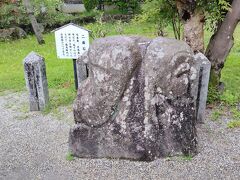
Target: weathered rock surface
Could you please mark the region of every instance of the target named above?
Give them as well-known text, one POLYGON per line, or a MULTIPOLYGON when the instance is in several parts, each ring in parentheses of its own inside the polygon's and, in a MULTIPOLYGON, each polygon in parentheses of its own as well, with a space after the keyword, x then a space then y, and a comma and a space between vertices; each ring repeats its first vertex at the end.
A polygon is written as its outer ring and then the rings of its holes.
POLYGON ((0 29, 0 41, 11 40, 19 39, 22 38, 26 38, 27 35, 25 31, 22 29, 18 27, 13 27, 15 28, 4 29, 0 29))
POLYGON ((48 82, 47 83, 46 68, 44 58, 40 56, 34 52, 30 52, 25 58, 23 62, 24 66, 25 79, 27 88, 29 93, 30 112, 31 111, 39 111, 44 110, 44 109, 47 105, 49 101, 48 82))
POLYGON ((119 158, 125 158, 135 160, 151 160, 160 157, 182 154, 188 155, 197 153, 197 144, 195 124, 197 115, 196 106, 198 91, 200 64, 196 62, 193 52, 185 42, 164 38, 158 38, 151 40, 146 38, 138 37, 115 36, 96 40, 91 46, 85 59, 89 67, 89 77, 84 81, 80 85, 77 98, 74 104, 74 114, 76 125, 70 130, 69 144, 70 150, 75 156, 82 157, 89 157, 98 158, 102 157, 119 158))
POLYGON ((88 77, 88 73, 87 62, 88 61, 87 58, 87 52, 86 52, 78 59, 77 59, 76 63, 77 71, 78 87, 80 87, 81 83, 88 77))
POLYGON ((211 65, 210 61, 201 53, 199 53, 194 56, 194 57, 196 60, 200 65, 199 79, 198 92, 197 100, 196 104, 197 116, 197 122, 199 123, 203 123, 205 118, 205 114, 206 106, 208 91, 208 87, 210 75, 211 65))

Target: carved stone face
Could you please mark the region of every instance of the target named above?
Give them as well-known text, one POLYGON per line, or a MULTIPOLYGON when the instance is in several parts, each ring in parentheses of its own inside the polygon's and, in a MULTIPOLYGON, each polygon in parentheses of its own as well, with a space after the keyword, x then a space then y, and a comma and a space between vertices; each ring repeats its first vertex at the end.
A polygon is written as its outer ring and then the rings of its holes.
POLYGON ((190 95, 191 92, 190 91, 192 85, 192 81, 196 79, 197 73, 196 75, 197 72, 194 66, 193 65, 193 57, 188 54, 190 53, 184 52, 180 53, 178 53, 172 58, 171 62, 171 69, 172 69, 170 73, 171 75, 169 83, 170 81, 170 83, 168 87, 171 88, 169 91, 172 91, 173 94, 178 97, 186 96, 190 95))
POLYGON ((147 79, 147 86, 154 87, 160 89, 161 93, 167 96, 171 96, 180 97, 186 95, 191 95, 190 89, 191 90, 192 83, 197 77, 197 69, 196 71, 193 58, 193 54, 190 48, 185 48, 187 47, 183 41, 180 47, 178 43, 176 47, 174 40, 168 40, 166 43, 166 40, 162 38, 158 38, 152 42, 148 48, 149 49, 146 54, 144 61, 145 75, 145 82, 147 79), (178 51, 173 50, 178 48, 178 51))

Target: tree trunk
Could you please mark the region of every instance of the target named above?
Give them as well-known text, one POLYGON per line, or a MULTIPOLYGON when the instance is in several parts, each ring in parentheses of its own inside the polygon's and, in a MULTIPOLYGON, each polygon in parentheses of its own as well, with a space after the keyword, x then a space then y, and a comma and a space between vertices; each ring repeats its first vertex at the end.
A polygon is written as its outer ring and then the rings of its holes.
POLYGON ((37 22, 37 21, 34 15, 33 7, 31 5, 30 0, 23 0, 23 3, 25 7, 31 23, 35 34, 38 42, 39 44, 43 44, 46 42, 43 39, 41 31, 38 23, 37 22))
POLYGON ((204 14, 201 12, 194 12, 191 16, 184 24, 184 32, 183 37, 184 39, 193 50, 195 53, 200 52, 204 53, 204 14))
POLYGON ((213 88, 218 91, 218 88, 220 84, 221 72, 221 71, 224 66, 225 61, 234 43, 233 34, 236 27, 240 19, 240 0, 234 0, 232 3, 232 7, 221 24, 220 25, 218 29, 211 38, 207 49, 205 54, 211 62, 212 66, 211 68, 210 83, 211 88, 213 88))
POLYGON ((196 9, 196 2, 191 0, 179 0, 175 2, 182 21, 184 25, 183 40, 187 42, 190 47, 192 48, 195 53, 200 52, 204 52, 204 13, 201 11, 196 9))
POLYGON ((172 19, 172 26, 175 38, 176 39, 180 40, 181 38, 181 24, 180 20, 178 16, 174 16, 172 19))

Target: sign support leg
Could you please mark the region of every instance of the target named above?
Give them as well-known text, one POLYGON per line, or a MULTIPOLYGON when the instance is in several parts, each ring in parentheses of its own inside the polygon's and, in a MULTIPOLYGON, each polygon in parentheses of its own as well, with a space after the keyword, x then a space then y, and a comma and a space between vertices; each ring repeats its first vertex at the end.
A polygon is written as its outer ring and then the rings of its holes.
POLYGON ((75 87, 76 90, 78 90, 78 83, 77 72, 76 59, 73 59, 73 63, 74 73, 75 87))

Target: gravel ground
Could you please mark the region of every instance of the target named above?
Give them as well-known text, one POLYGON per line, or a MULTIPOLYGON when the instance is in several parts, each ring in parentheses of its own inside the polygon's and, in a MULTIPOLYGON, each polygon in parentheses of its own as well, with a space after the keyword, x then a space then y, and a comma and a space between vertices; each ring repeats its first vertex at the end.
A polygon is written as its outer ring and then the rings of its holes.
POLYGON ((69 179, 77 179, 81 180, 90 179, 132 179, 136 180, 141 179, 232 179, 240 179, 240 129, 230 129, 226 128, 226 124, 229 120, 227 116, 218 121, 214 122, 207 119, 205 124, 199 125, 198 129, 199 143, 199 154, 189 160, 182 157, 159 159, 149 163, 115 159, 111 160, 107 159, 80 159, 76 158, 72 161, 67 161, 66 157, 68 149, 68 134, 70 127, 73 123, 73 118, 70 106, 59 108, 58 113, 45 115, 38 112, 28 112, 28 105, 26 93, 14 93, 3 96, 0 96, 0 180, 17 179, 21 180, 36 179, 62 180, 69 179))

